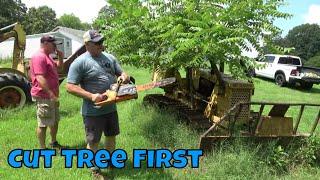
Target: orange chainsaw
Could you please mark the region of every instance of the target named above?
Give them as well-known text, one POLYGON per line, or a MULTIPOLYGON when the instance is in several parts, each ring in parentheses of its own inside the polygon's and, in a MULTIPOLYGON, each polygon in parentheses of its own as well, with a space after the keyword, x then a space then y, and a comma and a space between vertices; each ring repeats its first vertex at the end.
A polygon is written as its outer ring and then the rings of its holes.
POLYGON ((99 107, 110 104, 128 100, 133 99, 137 99, 138 97, 138 92, 147 90, 152 89, 157 87, 161 87, 166 86, 175 82, 177 78, 171 77, 173 78, 168 78, 155 82, 153 82, 141 85, 127 84, 122 84, 122 81, 118 81, 117 83, 111 85, 110 90, 108 90, 104 93, 103 93, 107 98, 106 100, 99 102, 95 103, 96 106, 99 107))

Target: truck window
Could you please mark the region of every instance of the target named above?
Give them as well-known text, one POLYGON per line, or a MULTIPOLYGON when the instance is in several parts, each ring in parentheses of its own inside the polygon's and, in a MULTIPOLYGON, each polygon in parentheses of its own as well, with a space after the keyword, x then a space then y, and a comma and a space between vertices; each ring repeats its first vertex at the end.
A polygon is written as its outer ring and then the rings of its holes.
POLYGON ((275 56, 266 56, 266 62, 271 63, 273 63, 275 58, 275 56))
POLYGON ((279 64, 283 64, 296 65, 300 65, 300 60, 298 58, 284 57, 280 57, 278 63, 279 64))
POLYGON ((287 64, 287 58, 283 57, 280 57, 278 61, 278 64, 287 64))
POLYGON ((292 64, 295 65, 300 65, 300 60, 296 58, 292 58, 292 64))

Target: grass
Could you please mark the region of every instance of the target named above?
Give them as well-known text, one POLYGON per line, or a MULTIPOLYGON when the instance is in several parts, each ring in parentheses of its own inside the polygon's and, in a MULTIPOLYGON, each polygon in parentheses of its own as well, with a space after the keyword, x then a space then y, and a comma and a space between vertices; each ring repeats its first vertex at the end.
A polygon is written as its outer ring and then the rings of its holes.
POLYGON ((0 57, 0 68, 7 68, 11 67, 12 63, 12 59, 10 58, 5 58, 1 59, 0 57))
MULTIPOLYGON (((140 169, 132 169, 132 150, 141 148, 154 149, 158 148, 179 149, 197 148, 199 137, 199 133, 182 123, 176 120, 175 115, 163 110, 159 110, 153 107, 146 107, 142 105, 143 96, 148 93, 160 93, 162 89, 155 89, 150 91, 139 93, 139 99, 125 102, 118 104, 118 109, 120 121, 120 134, 117 138, 117 147, 126 150, 129 158, 124 169, 108 170, 103 170, 107 177, 118 179, 318 179, 320 172, 319 164, 313 165, 298 163, 294 166, 290 166, 289 170, 279 172, 269 163, 268 158, 274 156, 272 149, 272 143, 268 146, 246 143, 237 140, 231 144, 223 144, 200 160, 200 169, 193 169, 189 167, 182 169, 148 169, 144 166, 140 169)), ((0 118, 0 145, 1 149, 0 154, 0 179, 51 179, 55 178, 72 179, 93 179, 87 169, 64 169, 64 159, 59 156, 53 158, 53 167, 50 169, 45 169, 41 167, 38 169, 30 169, 26 168, 16 169, 11 168, 7 163, 7 157, 10 151, 17 148, 28 149, 33 149, 38 148, 38 144, 35 132, 37 124, 35 117, 35 107, 33 103, 19 110, 11 110, 1 111, 0 118)), ((85 148, 85 140, 84 130, 79 108, 81 103, 80 99, 71 95, 66 93, 64 83, 60 87, 61 95, 60 99, 61 103, 61 121, 59 126, 58 139, 61 144, 70 146, 74 148, 85 148)), ((297 102, 319 103, 320 95, 320 85, 316 86, 309 92, 299 90, 291 88, 279 88, 271 82, 259 79, 255 79, 255 94, 252 99, 256 101, 297 102)), ((125 69, 136 78, 136 84, 147 83, 150 79, 150 72, 144 69, 138 69, 131 67, 125 66, 125 69)), ((313 118, 316 114, 316 109, 311 109, 304 118, 313 118)), ((310 126, 310 122, 304 121, 302 124, 302 129, 306 129, 310 126)), ((293 109, 288 113, 293 114, 298 114, 298 109, 293 109)), ((49 134, 47 133, 47 143, 49 143, 49 134)), ((319 137, 319 130, 315 136, 319 137)))

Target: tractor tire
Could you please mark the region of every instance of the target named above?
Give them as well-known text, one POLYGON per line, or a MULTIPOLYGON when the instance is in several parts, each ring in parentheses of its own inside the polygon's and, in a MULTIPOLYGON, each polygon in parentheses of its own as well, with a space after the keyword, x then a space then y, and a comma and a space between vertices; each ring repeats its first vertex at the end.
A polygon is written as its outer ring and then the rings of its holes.
POLYGON ((279 73, 275 75, 275 82, 278 86, 283 87, 286 85, 286 79, 284 74, 283 73, 279 73))
POLYGON ((301 84, 302 88, 306 90, 311 90, 313 86, 313 83, 309 83, 305 82, 301 84))
POLYGON ((32 100, 30 92, 31 88, 30 82, 24 77, 20 75, 12 73, 2 73, 4 74, 0 74, 0 109, 11 108, 19 108, 24 106, 27 102, 31 102, 32 100))

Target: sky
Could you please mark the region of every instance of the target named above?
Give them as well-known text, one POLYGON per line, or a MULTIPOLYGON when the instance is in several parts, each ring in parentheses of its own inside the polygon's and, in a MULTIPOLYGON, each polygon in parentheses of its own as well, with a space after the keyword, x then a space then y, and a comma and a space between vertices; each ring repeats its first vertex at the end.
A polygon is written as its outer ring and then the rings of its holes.
POLYGON ((82 22, 92 23, 92 22, 96 16, 97 17, 100 9, 107 4, 105 0, 21 0, 28 8, 33 7, 37 7, 46 5, 47 6, 51 8, 56 12, 57 18, 58 18, 64 14, 69 14, 73 13, 75 16, 79 17, 82 22))
MULTIPOLYGON (((99 11, 103 6, 107 4, 105 0, 22 0, 23 4, 24 2, 28 8, 33 7, 37 7, 41 6, 46 5, 52 8, 56 13, 58 18, 64 14, 73 14, 80 18, 81 21, 91 23, 95 17, 97 17, 99 11)), ((289 30, 298 25, 306 23, 315 23, 320 24, 320 0, 286 0, 286 6, 280 7, 280 11, 285 12, 292 14, 291 18, 286 20, 282 19, 280 20, 276 20, 275 25, 283 30, 282 36, 285 36, 289 30)))
POLYGON ((320 25, 320 0, 288 0, 286 1, 287 5, 283 6, 278 9, 282 12, 286 12, 292 15, 293 16, 289 19, 285 20, 283 19, 275 21, 275 25, 283 30, 282 36, 285 36, 288 32, 290 30, 294 27, 303 24, 308 23, 312 24, 315 23, 320 25))

